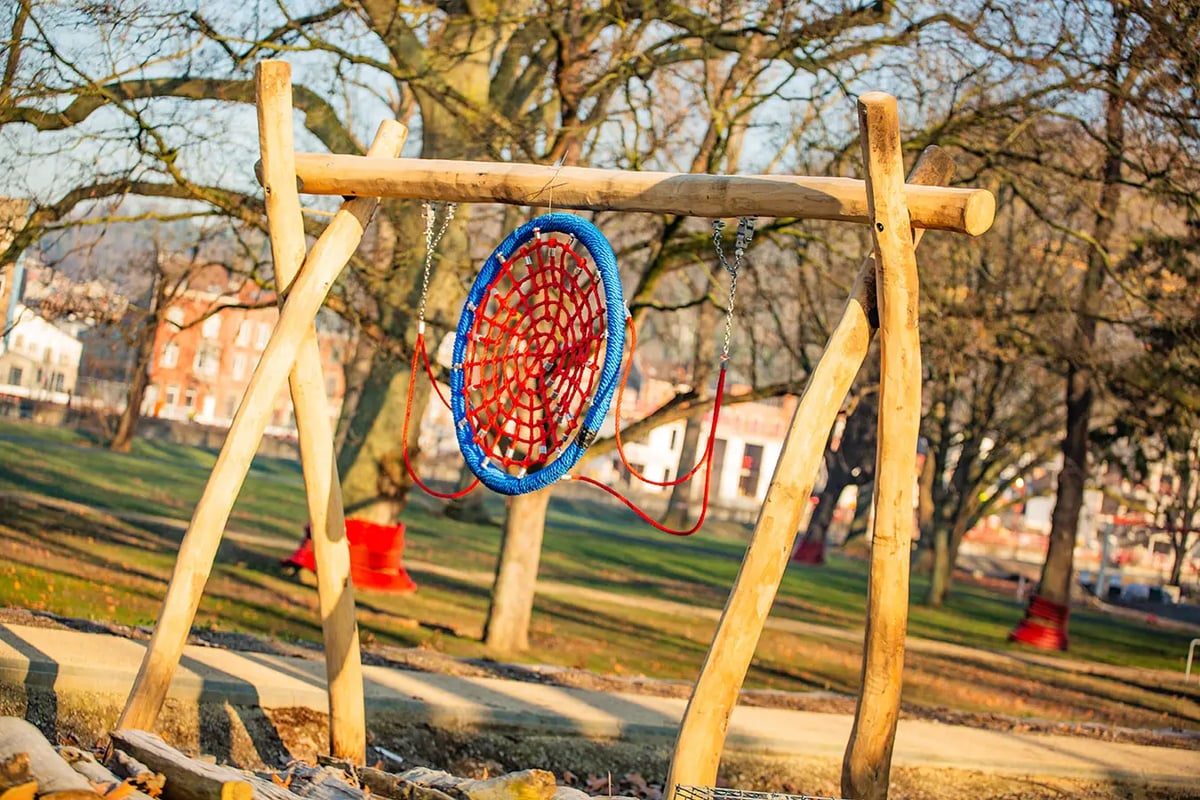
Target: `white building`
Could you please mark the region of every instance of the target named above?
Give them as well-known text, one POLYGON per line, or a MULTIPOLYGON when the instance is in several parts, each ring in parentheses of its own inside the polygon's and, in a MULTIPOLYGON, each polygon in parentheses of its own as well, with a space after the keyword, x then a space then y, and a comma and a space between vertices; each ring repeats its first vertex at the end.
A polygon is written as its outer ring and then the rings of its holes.
POLYGON ((12 313, 8 321, 4 343, 0 345, 0 393, 15 396, 66 404, 75 389, 82 352, 82 344, 78 338, 60 326, 44 319, 20 302, 12 304, 12 313))

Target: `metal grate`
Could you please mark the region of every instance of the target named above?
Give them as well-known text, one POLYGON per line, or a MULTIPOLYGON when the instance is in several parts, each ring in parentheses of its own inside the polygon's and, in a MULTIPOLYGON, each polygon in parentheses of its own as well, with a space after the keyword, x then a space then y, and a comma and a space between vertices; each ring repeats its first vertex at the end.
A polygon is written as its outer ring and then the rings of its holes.
POLYGON ((675 800, 833 800, 835 799, 806 795, 801 795, 772 792, 764 792, 725 788, 698 786, 677 785, 675 789, 675 800))

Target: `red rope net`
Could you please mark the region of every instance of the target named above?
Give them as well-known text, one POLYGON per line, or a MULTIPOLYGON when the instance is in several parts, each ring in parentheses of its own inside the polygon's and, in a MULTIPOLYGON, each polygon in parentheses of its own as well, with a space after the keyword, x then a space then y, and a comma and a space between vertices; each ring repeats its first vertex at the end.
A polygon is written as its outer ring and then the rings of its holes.
POLYGON ((576 249, 574 239, 543 235, 526 244, 503 263, 477 309, 463 364, 467 414, 471 419, 475 441, 496 467, 521 476, 552 461, 574 438, 590 403, 604 360, 607 324, 604 292, 595 266, 583 248, 576 249))

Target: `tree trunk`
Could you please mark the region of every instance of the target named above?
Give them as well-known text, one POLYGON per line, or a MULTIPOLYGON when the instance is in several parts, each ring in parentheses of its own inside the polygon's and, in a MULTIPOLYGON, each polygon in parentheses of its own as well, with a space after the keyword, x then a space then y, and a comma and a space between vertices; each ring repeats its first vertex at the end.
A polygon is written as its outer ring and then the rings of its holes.
POLYGON ((816 547, 817 543, 824 544, 837 507, 838 502, 844 489, 853 482, 850 472, 839 468, 832 460, 827 460, 829 466, 826 482, 816 507, 813 512, 806 530, 802 546, 816 547))
MULTIPOLYGON (((419 204, 394 200, 381 202, 380 241, 369 272, 361 277, 379 303, 381 328, 393 339, 407 343, 403 356, 378 350, 344 431, 338 462, 347 514, 381 524, 395 524, 405 504, 411 483, 403 462, 400 438, 407 401, 410 361, 416 315, 410 311, 419 304, 425 258, 424 225, 419 204)), ((487 30, 466 26, 445 33, 446 54, 458 59, 452 67, 439 64, 433 68, 463 100, 487 108, 489 43, 511 34, 511 27, 499 26, 487 30)), ((453 224, 449 226, 436 254, 427 297, 427 319, 455 319, 471 279, 466 229, 470 209, 460 209, 453 224)), ((447 108, 440 93, 415 92, 422 119, 422 158, 477 159, 488 152, 488 146, 458 114, 447 108)), ((421 418, 432 390, 427 379, 418 378, 415 385, 409 435, 409 458, 415 458, 421 418)))
POLYGON ((922 561, 926 554, 932 552, 934 541, 935 506, 933 498, 933 491, 937 475, 939 460, 932 451, 932 447, 928 447, 918 480, 917 530, 919 535, 916 548, 917 558, 922 561))
MULTIPOLYGON (((710 303, 700 304, 697 317, 695 345, 693 359, 692 381, 700 400, 711 396, 708 384, 713 370, 712 337, 718 316, 716 308, 710 303)), ((682 530, 688 526, 691 506, 695 495, 694 482, 703 479, 699 471, 692 479, 672 487, 667 509, 662 524, 682 530)), ((676 476, 685 473, 695 465, 701 449, 702 436, 707 433, 703 415, 696 414, 687 418, 676 476)))
MULTIPOLYGON (((693 497, 694 480, 703 478, 698 472, 692 479, 672 487, 667 509, 663 519, 663 525, 682 530, 688 526, 693 497)), ((706 428, 703 415, 695 414, 686 418, 686 423, 677 472, 685 472, 695 464, 700 452, 699 442, 706 428)))
POLYGON ((360 334, 357 338, 353 355, 350 363, 344 366, 345 376, 345 388, 342 405, 334 438, 334 452, 341 452, 345 445, 351 422, 357 409, 358 403, 369 376, 377 348, 376 344, 368 336, 360 334))
POLYGON ((1168 583, 1174 586, 1179 586, 1182 578, 1182 572, 1188 550, 1192 540, 1193 531, 1185 529, 1179 532, 1172 532, 1173 555, 1174 556, 1168 583))
MULTIPOLYGON (((494 524, 494 520, 490 516, 485 506, 484 499, 485 495, 483 491, 477 490, 460 497, 449 500, 443 509, 444 516, 455 520, 483 524, 494 524)), ((476 477, 464 461, 459 473, 455 491, 463 491, 475 481, 476 477)))
POLYGON ((142 403, 150 380, 149 367, 153 355, 159 317, 159 311, 163 303, 166 282, 160 273, 156 272, 149 299, 149 306, 143 319, 139 321, 135 349, 135 362, 125 407, 108 448, 113 452, 126 453, 130 452, 137 425, 140 419, 142 403))
POLYGON ((529 631, 547 509, 553 487, 536 492, 512 497, 502 532, 501 550, 492 591, 492 597, 484 630, 484 641, 488 648, 498 653, 519 652, 529 648, 529 631))
MULTIPOLYGON (((375 358, 356 407, 347 426, 345 443, 338 457, 338 470, 341 475, 346 515, 383 525, 395 525, 406 502, 411 483, 404 464, 401 438, 410 376, 404 360, 380 353, 375 358)), ((420 429, 420 416, 428 401, 430 390, 427 381, 417 380, 413 393, 413 417, 409 425, 409 459, 418 459, 417 443, 420 429)))
POLYGON ((872 508, 873 486, 874 482, 871 480, 858 485, 855 513, 850 524, 847 536, 843 543, 843 548, 853 540, 863 538, 869 529, 872 508))
POLYGON ((1114 4, 1114 31, 1111 54, 1106 67, 1108 78, 1105 111, 1105 156, 1093 240, 1076 312, 1076 332, 1067 372, 1066 401, 1066 431, 1062 446, 1063 466, 1059 475, 1047 555, 1037 593, 1046 600, 1065 605, 1069 598, 1073 568, 1073 555, 1086 476, 1090 414, 1094 397, 1090 352, 1094 346, 1097 322, 1092 310, 1103 289, 1108 268, 1107 258, 1119 209, 1124 141, 1123 111, 1127 98, 1119 82, 1128 11, 1122 4, 1114 4))
POLYGON ((929 588, 923 605, 934 607, 942 607, 948 590, 951 569, 950 558, 950 532, 944 524, 935 524, 933 532, 933 557, 929 588))
POLYGON ((1038 589, 1038 595, 1055 603, 1064 604, 1068 603, 1073 569, 1073 555, 1085 485, 1088 444, 1087 440, 1093 396, 1091 385, 1091 371, 1085 367, 1070 365, 1067 379, 1067 428, 1062 447, 1063 465, 1057 481, 1057 491, 1047 555, 1038 589))
POLYGON ((957 562, 957 555, 967 528, 964 514, 960 512, 952 519, 938 519, 934 526, 933 563, 929 588, 924 604, 931 607, 941 607, 945 603, 953 583, 954 570, 957 562))

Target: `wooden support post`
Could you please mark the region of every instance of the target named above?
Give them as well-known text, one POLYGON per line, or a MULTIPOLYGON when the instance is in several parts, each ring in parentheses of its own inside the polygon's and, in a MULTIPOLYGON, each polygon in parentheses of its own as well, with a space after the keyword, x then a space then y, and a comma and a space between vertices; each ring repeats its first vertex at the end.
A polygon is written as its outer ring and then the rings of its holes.
MULTIPOLYGON (((875 257, 865 258, 845 308, 806 387, 794 416, 751 540, 682 721, 667 782, 668 800, 673 797, 676 785, 714 786, 729 721, 751 660, 792 551, 803 507, 811 494, 828 436, 842 403, 866 357, 875 328, 872 321, 876 307, 875 257)), ((931 146, 925 150, 910 176, 911 185, 944 185, 953 177, 954 163, 945 151, 931 146)), ((918 242, 923 232, 916 230, 913 237, 918 242)))
POLYGON ((882 800, 887 797, 892 753, 900 704, 908 609, 910 549, 914 524, 916 461, 921 411, 921 369, 918 278, 912 231, 904 198, 902 154, 896 100, 889 95, 873 91, 859 98, 858 111, 875 250, 880 331, 881 380, 871 556, 862 675, 854 723, 844 759, 841 783, 844 797, 882 800))
POLYGON ((362 239, 362 234, 377 206, 379 198, 358 198, 344 202, 312 249, 288 293, 277 324, 253 374, 180 547, 157 624, 117 727, 150 730, 158 715, 187 640, 226 523, 273 410, 274 401, 292 368, 305 336, 330 289, 362 239))
MULTIPOLYGON (((333 437, 315 328, 310 325, 303 335, 296 364, 288 378, 294 408, 316 566, 319 604, 323 632, 329 702, 331 755, 360 764, 365 762, 365 715, 360 651, 343 504, 333 449, 333 437)), ((277 284, 281 301, 304 261, 306 247, 301 208, 296 187, 292 122, 293 114, 290 63, 272 60, 257 64, 256 83, 262 175, 277 284)), ((398 156, 407 134, 400 122, 384 121, 367 155, 393 158, 398 156)))

